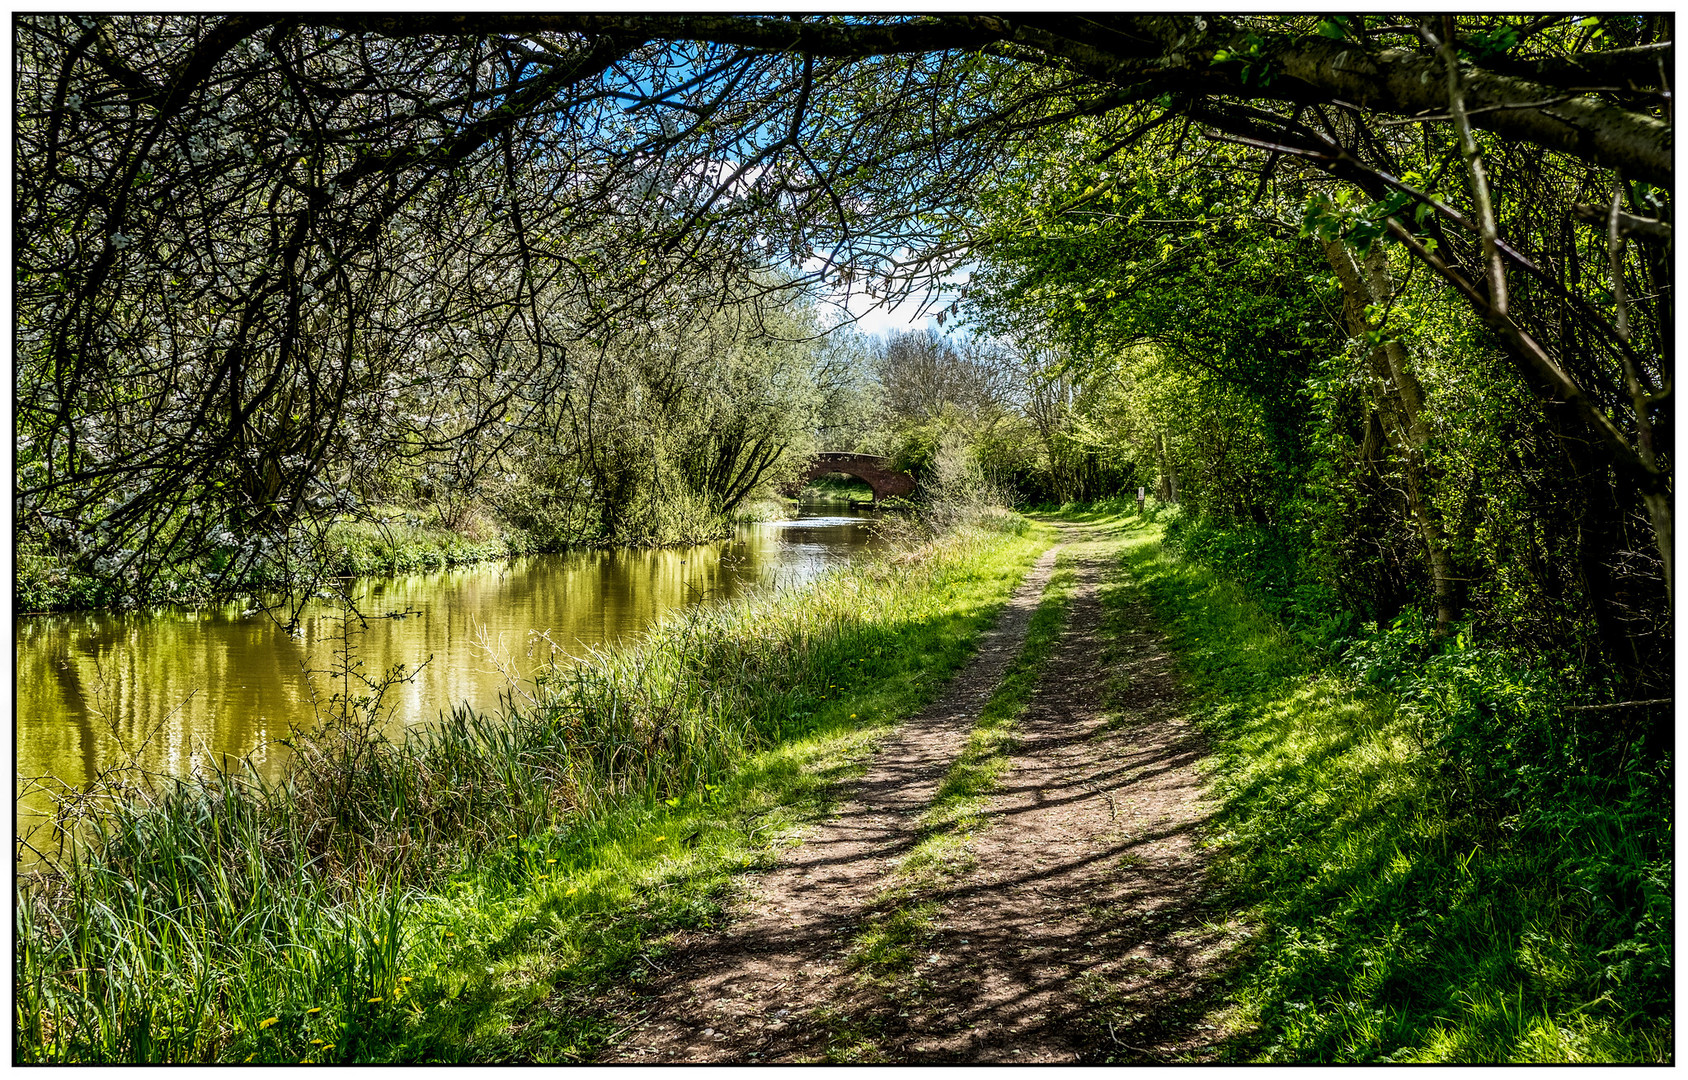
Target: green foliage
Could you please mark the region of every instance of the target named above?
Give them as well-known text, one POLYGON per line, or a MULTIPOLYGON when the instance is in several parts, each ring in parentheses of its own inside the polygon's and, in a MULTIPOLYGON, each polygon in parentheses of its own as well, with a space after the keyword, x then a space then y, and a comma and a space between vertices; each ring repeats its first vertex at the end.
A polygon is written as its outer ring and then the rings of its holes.
POLYGON ((571 371, 569 394, 551 404, 549 423, 524 434, 498 459, 502 480, 486 483, 487 496, 509 519, 547 543, 682 544, 718 538, 728 531, 736 508, 792 476, 813 451, 819 418, 837 385, 839 360, 815 340, 814 312, 800 297, 787 297, 761 311, 719 310, 687 313, 623 331, 605 343, 600 361, 571 371))
MULTIPOLYGON (((1051 343, 1061 406, 1047 411, 1046 440, 1131 466, 1131 480, 1182 506, 1191 551, 1252 582, 1258 596, 1320 648, 1352 634, 1359 623, 1433 607, 1552 666, 1563 656, 1618 673, 1613 696, 1652 699, 1668 692, 1668 607, 1660 561, 1643 552, 1651 541, 1633 494, 1562 409, 1542 407, 1543 391, 1502 351, 1468 304, 1390 239, 1391 219, 1414 232, 1426 248, 1457 262, 1465 256, 1436 246, 1463 243, 1436 206, 1462 207, 1461 170, 1447 168, 1451 148, 1431 140, 1417 146, 1380 131, 1402 188, 1352 186, 1311 175, 1283 154, 1262 165, 1249 149, 1190 138, 1178 124, 1146 125, 1126 141, 1098 122, 1080 121, 1022 154, 1000 183, 981 194, 987 239, 966 300, 975 326, 1016 340, 1051 343), (1359 273, 1332 276, 1352 256, 1359 273)), ((1501 210, 1593 260, 1592 233, 1561 230, 1555 211, 1508 200, 1562 198, 1561 177, 1533 161, 1494 158, 1512 179, 1495 187, 1501 210)), ((1538 47, 1585 47, 1575 24, 1496 18, 1462 21, 1461 47, 1491 61, 1538 33, 1538 47)), ((1513 310, 1538 336, 1564 333, 1543 313, 1563 304, 1531 278, 1516 279, 1513 310)), ((1335 40, 1365 35, 1364 17, 1332 16, 1298 22, 1307 32, 1335 40)), ((1241 32, 1214 59, 1249 72, 1269 59, 1241 32)), ((1579 300, 1610 307, 1600 273, 1565 271, 1579 300)), ((1058 454, 1048 449, 1050 484, 1017 484, 1037 498, 1060 503, 1081 496, 1053 481, 1058 454)))
POLYGON ((336 522, 325 537, 324 556, 335 575, 361 576, 445 569, 452 566, 528 553, 536 546, 518 530, 500 530, 490 522, 480 521, 475 528, 446 529, 437 519, 437 513, 401 514, 388 507, 385 519, 378 524, 367 519, 336 522))
POLYGON ((1066 437, 1133 467, 1137 476, 1158 472, 1157 491, 1225 520, 1273 521, 1309 467, 1302 432, 1308 418, 1305 376, 1341 337, 1322 314, 1330 300, 1329 271, 1283 221, 1299 215, 1277 199, 1243 198, 1230 174, 1239 160, 1229 149, 1207 145, 1199 153, 1153 139, 1123 149, 1080 125, 1023 165, 1023 175, 990 196, 991 239, 967 300, 981 327, 1029 341, 1050 338, 1059 344, 1057 368, 1077 384, 1066 437))
POLYGON ((1330 649, 1357 629, 1357 617, 1341 603, 1342 599, 1309 563, 1310 538, 1296 526, 1297 518, 1290 516, 1291 524, 1279 527, 1244 524, 1223 529, 1210 519, 1171 514, 1166 519, 1165 547, 1176 557, 1208 566, 1225 578, 1239 583, 1250 598, 1295 631, 1309 648, 1330 649))
POLYGON ((114 588, 111 583, 81 571, 64 560, 37 546, 20 545, 15 552, 14 605, 19 612, 69 610, 96 607, 113 599, 114 588))
POLYGON ((1611 740, 1564 708, 1571 693, 1562 673, 1542 670, 1463 633, 1438 643, 1420 620, 1407 619, 1354 645, 1342 666, 1323 666, 1237 585, 1204 566, 1175 560, 1147 528, 1127 556, 1132 573, 1173 638, 1213 745, 1210 773, 1217 798, 1217 880, 1256 926, 1237 976, 1238 1029, 1229 1045, 1234 1056, 1276 1061, 1661 1061, 1671 1053, 1669 763, 1610 750, 1611 740))
POLYGON ((1336 15, 1320 19, 1316 31, 1319 35, 1329 38, 1339 40, 1346 36, 1348 25, 1352 20, 1349 16, 1336 15))
POLYGON ((924 477, 930 470, 931 464, 937 453, 942 434, 940 427, 934 424, 904 427, 900 430, 894 448, 889 455, 891 468, 909 473, 919 479, 924 477))

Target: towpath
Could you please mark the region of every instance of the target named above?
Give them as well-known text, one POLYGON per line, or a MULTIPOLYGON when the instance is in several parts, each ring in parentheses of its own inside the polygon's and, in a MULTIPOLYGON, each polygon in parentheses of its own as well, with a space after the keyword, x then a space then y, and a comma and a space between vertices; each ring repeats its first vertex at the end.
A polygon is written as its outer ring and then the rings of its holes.
POLYGON ((1118 537, 1098 527, 1062 525, 1060 542, 1035 565, 972 661, 933 704, 887 739, 836 815, 784 853, 776 868, 751 880, 722 930, 696 937, 668 961, 668 972, 641 992, 630 1033, 604 1059, 628 1063, 866 1061, 893 1063, 1203 1061, 1215 1031, 1207 1014, 1210 988, 1233 934, 1202 890, 1200 737, 1182 713, 1168 652, 1122 581, 1118 537), (1065 629, 1018 724, 1016 747, 956 870, 912 884, 898 865, 921 839, 920 818, 1026 637, 1028 623, 1063 551, 1077 573, 1065 629), (875 936, 894 939, 888 964, 863 946, 875 936))

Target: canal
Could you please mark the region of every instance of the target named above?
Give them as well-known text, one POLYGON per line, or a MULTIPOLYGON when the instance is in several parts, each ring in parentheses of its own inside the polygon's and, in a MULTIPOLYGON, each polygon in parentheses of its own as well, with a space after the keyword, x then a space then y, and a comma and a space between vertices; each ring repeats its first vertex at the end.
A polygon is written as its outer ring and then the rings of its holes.
POLYGON ((207 757, 250 757, 260 770, 269 770, 287 751, 277 741, 326 717, 343 682, 331 676, 342 646, 372 680, 402 663, 411 677, 389 688, 390 735, 407 725, 429 722, 458 702, 488 708, 554 658, 559 663, 637 634, 658 619, 694 604, 729 600, 752 589, 803 583, 873 543, 865 514, 844 513, 841 504, 820 504, 794 520, 742 525, 731 539, 684 549, 572 551, 430 573, 356 580, 348 590, 362 618, 350 617, 340 603, 314 602, 303 611, 297 633, 288 633, 269 617, 237 603, 190 612, 84 613, 16 618, 16 702, 17 833, 29 838, 51 813, 50 791, 83 786, 112 768, 130 765, 149 774, 186 775, 207 757))

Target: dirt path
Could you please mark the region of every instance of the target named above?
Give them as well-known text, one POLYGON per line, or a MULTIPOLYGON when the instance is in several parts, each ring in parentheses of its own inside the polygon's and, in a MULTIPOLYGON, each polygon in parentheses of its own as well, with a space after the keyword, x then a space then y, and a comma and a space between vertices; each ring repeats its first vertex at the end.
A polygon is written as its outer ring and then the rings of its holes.
POLYGON ((1018 749, 989 806, 989 825, 971 840, 975 861, 967 871, 898 904, 923 903, 928 918, 917 962, 870 978, 851 972, 845 952, 865 918, 885 918, 884 899, 898 860, 918 839, 917 820, 1024 639, 1028 619, 1055 567, 1055 548, 1041 559, 973 660, 935 704, 888 739, 838 815, 784 855, 778 868, 750 884, 726 930, 694 940, 641 1000, 644 1021, 607 1060, 649 1062, 751 1062, 843 1059, 899 1062, 1164 1060, 1200 1058, 1204 1041, 1202 992, 1224 940, 1199 899, 1200 853, 1194 838, 1203 814, 1195 768, 1201 743, 1178 713, 1169 660, 1139 612, 1128 612, 1118 637, 1107 639, 1099 588, 1118 569, 1117 553, 1096 530, 1062 528, 1079 577, 1065 632, 1019 725, 1018 749))

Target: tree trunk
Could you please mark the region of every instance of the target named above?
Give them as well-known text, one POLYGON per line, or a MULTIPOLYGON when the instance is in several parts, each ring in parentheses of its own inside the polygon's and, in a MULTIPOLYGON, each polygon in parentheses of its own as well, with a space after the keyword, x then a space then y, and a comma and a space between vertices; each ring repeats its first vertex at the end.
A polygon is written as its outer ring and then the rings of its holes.
MULTIPOLYGON (((1402 463, 1409 515, 1423 543, 1436 606, 1436 632, 1443 635, 1462 612, 1465 601, 1462 576, 1451 554, 1444 526, 1432 503, 1431 478, 1425 465, 1425 453, 1430 440, 1429 426, 1424 417, 1424 390, 1409 367, 1406 349, 1398 341, 1386 340, 1368 347, 1366 357, 1376 414, 1402 463)), ((1375 244, 1362 265, 1342 242, 1332 241, 1322 243, 1328 261, 1335 271, 1343 292, 1345 317, 1351 337, 1366 342, 1374 330, 1368 311, 1389 304, 1392 292, 1384 248, 1375 244)))
POLYGON ((1156 497, 1161 503, 1176 505, 1179 500, 1175 467, 1168 454, 1163 433, 1156 431, 1155 440, 1160 475, 1158 481, 1156 497))

